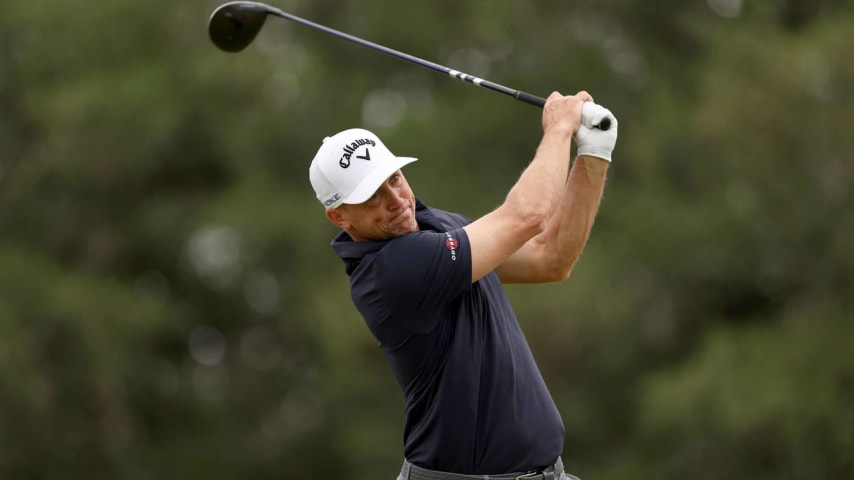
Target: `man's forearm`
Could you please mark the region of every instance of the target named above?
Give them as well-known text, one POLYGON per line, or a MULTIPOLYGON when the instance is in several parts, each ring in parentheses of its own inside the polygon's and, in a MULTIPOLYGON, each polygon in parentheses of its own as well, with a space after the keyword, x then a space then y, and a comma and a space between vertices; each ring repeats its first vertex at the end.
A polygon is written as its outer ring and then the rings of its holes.
POLYGON ((550 220, 545 231, 541 234, 544 246, 549 250, 548 258, 560 266, 565 273, 564 277, 568 276, 571 270, 584 248, 589 237, 600 205, 606 179, 606 174, 610 163, 599 158, 581 155, 573 163, 558 211, 550 220))
POLYGON ((563 183, 569 164, 570 136, 551 133, 544 136, 531 163, 522 174, 517 182, 508 194, 508 201, 524 201, 540 205, 537 210, 543 213, 543 219, 549 219, 558 208, 562 194, 563 183))

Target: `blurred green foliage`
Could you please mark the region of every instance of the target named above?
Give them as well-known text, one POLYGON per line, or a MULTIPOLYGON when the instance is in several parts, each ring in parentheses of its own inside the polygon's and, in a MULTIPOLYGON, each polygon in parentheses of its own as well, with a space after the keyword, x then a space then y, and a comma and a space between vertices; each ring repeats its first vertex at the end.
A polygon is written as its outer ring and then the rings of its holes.
MULTIPOLYGON (((216 2, 10 0, 0 5, 0 420, 0 479, 265 478, 343 476, 355 479, 393 478, 402 458, 402 398, 382 355, 350 302, 343 266, 328 246, 334 232, 307 183, 307 166, 322 137, 354 125, 376 130, 394 152, 422 159, 405 171, 417 194, 432 205, 477 217, 497 205, 535 150, 541 130, 538 110, 298 25, 271 19, 252 47, 237 56, 217 51, 207 38, 206 21, 216 2)), ((846 348, 854 338, 854 203, 850 194, 854 176, 854 59, 851 38, 854 10, 847 0, 750 2, 742 0, 640 1, 307 2, 294 0, 275 5, 333 28, 534 94, 587 90, 620 118, 620 138, 600 214, 585 253, 568 283, 507 288, 568 428, 564 460, 574 474, 595 479, 850 478, 854 474, 854 358, 846 348)))

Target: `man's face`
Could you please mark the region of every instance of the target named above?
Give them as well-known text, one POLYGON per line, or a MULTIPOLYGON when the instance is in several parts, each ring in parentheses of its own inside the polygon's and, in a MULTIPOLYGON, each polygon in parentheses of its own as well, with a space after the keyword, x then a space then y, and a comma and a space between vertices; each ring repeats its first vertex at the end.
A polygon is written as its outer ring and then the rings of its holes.
POLYGON ((343 204, 337 208, 327 210, 327 215, 332 222, 346 231, 354 241, 377 240, 387 240, 419 229, 415 217, 415 197, 402 172, 398 170, 388 178, 368 200, 360 204, 343 204))

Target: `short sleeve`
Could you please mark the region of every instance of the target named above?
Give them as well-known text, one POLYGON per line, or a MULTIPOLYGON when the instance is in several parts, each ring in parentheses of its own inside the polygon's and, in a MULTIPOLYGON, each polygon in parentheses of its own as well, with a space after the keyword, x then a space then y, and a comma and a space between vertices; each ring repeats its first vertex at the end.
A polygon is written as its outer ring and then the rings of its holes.
POLYGON ((451 303, 461 295, 471 289, 471 255, 468 238, 462 228, 446 232, 424 231, 415 232, 396 238, 380 251, 375 259, 376 282, 391 316, 401 322, 401 326, 418 333, 425 333, 431 331, 451 303))

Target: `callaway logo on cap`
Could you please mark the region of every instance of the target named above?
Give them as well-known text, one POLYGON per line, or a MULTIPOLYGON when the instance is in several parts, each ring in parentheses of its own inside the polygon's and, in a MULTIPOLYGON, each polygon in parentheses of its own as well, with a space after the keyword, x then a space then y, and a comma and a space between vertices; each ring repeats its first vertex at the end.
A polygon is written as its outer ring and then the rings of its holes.
POLYGON ((354 204, 362 203, 369 199, 394 172, 417 159, 409 157, 397 157, 390 152, 376 135, 367 130, 355 128, 343 131, 326 138, 312 161, 309 171, 311 184, 319 201, 327 208, 337 207, 343 203, 354 204))

